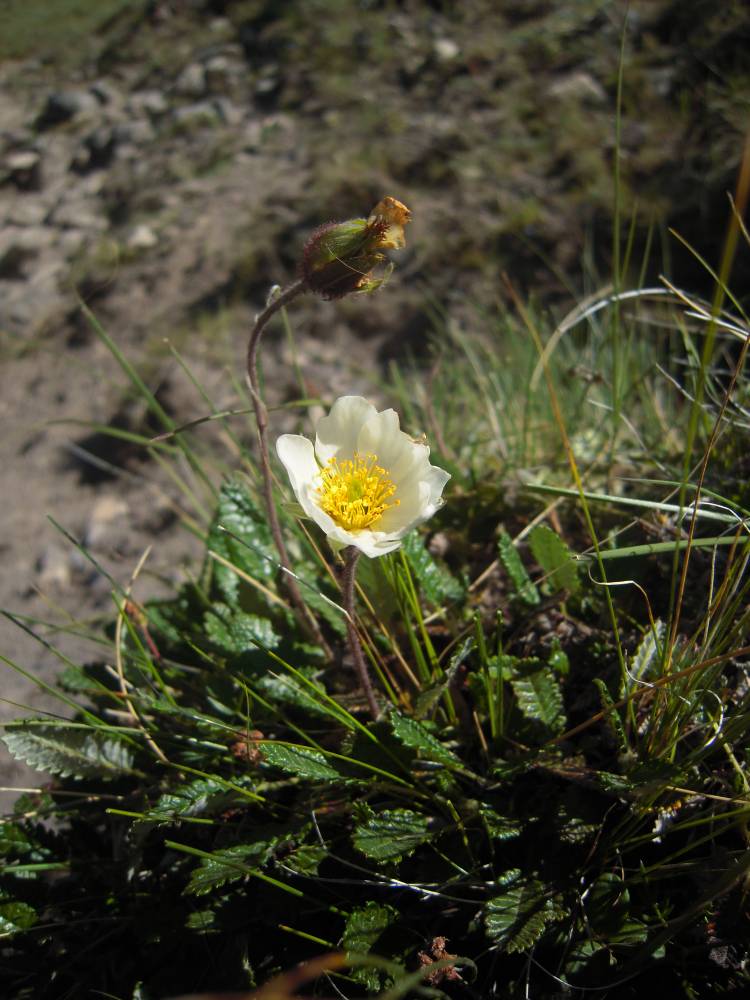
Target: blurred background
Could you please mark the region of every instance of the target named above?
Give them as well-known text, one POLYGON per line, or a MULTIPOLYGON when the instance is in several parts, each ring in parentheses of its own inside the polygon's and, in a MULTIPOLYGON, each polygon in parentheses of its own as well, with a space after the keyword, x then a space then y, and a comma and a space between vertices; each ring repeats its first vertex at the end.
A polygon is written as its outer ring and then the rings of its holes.
MULTIPOLYGON (((743 0, 465 0, 461 2, 372 0, 3 0, 0 16, 0 459, 3 475, 0 606, 21 615, 27 628, 52 639, 39 620, 62 622, 53 640, 73 656, 85 655, 65 633, 65 624, 111 617, 111 582, 45 518, 50 513, 119 582, 125 584, 147 545, 155 546, 138 583, 141 600, 185 578, 200 544, 183 526, 179 498, 163 469, 127 436, 155 432, 146 409, 81 308, 88 307, 178 425, 209 412, 196 380, 220 410, 244 406, 241 387, 247 327, 273 284, 292 281, 306 236, 321 222, 366 214, 387 193, 413 209, 407 247, 385 292, 331 304, 305 297, 293 306, 291 338, 280 328, 271 332, 263 361, 271 403, 354 391, 374 396, 391 371, 409 358, 429 365, 432 346, 447 324, 467 327, 508 306, 502 275, 552 323, 586 295, 612 282, 616 215, 626 285, 653 284, 662 273, 690 291, 711 295, 708 275, 668 230, 672 226, 714 266, 719 258, 750 117, 750 14, 743 0)), ((0 621, 0 652, 34 675, 51 678, 60 660, 16 623, 0 621)), ((3 678, 4 718, 47 706, 43 694, 10 669, 3 678)), ((742 250, 731 283, 738 297, 748 292, 747 252, 742 250)), ((251 441, 251 425, 241 417, 238 431, 251 441)))

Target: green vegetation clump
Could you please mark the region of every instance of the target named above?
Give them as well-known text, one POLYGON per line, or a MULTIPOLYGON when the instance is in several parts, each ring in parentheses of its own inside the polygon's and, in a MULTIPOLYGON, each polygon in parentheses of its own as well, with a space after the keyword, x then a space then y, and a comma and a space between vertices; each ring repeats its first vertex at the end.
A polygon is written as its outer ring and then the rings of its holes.
MULTIPOLYGON (((707 370, 699 358, 711 321, 686 320, 679 297, 635 292, 627 318, 612 297, 582 306, 550 337, 527 309, 480 320, 472 332, 436 331, 430 372, 395 373, 390 392, 410 432, 428 434, 433 456, 454 475, 444 511, 396 552, 361 564, 358 629, 384 712, 373 722, 347 651, 339 569, 318 532, 285 509, 282 526, 299 585, 332 653, 330 661, 289 608, 252 457, 214 493, 198 429, 176 429, 120 353, 103 337, 166 431, 151 443, 199 509, 210 503, 203 568, 170 599, 139 605, 131 589, 112 580, 116 619, 106 651, 87 664, 68 663, 61 679, 60 703, 78 708, 72 721, 45 716, 9 724, 3 738, 12 754, 53 776, 42 789, 22 796, 2 827, 5 860, 0 882, 5 996, 43 998, 105 994, 130 998, 255 988, 307 959, 322 997, 335 986, 349 996, 544 996, 595 988, 624 999, 655 983, 667 996, 703 996, 747 988, 747 819, 748 511, 729 502, 725 463, 719 496, 710 459, 716 430, 746 450, 746 429, 725 406, 698 406, 707 370)), ((233 437, 234 419, 213 411, 233 437)))
MULTIPOLYGON (((263 462, 246 442, 248 412, 268 418, 255 383, 228 411, 173 353, 206 406, 179 428, 108 333, 92 324, 148 413, 149 435, 122 426, 116 434, 156 460, 174 485, 183 526, 201 539, 203 562, 167 599, 138 600, 139 564, 128 581, 107 575, 83 541, 66 539, 112 586, 112 618, 104 632, 76 623, 93 650, 86 663, 66 659, 47 624, 4 613, 60 658, 59 711, 5 724, 2 739, 12 755, 46 775, 0 823, 0 984, 12 1000, 107 996, 129 1000, 246 990, 259 1000, 291 996, 307 973, 309 996, 408 997, 640 996, 706 997, 748 991, 750 652, 747 353, 750 320, 728 286, 735 237, 742 246, 742 198, 718 275, 687 249, 714 301, 647 279, 653 219, 677 208, 698 228, 707 207, 696 164, 718 189, 740 162, 737 109, 747 103, 733 39, 708 9, 692 22, 677 2, 631 3, 633 37, 619 77, 611 53, 623 31, 606 4, 509 3, 492 31, 477 30, 498 5, 381 4, 314 1, 213 3, 242 39, 258 101, 305 119, 300 141, 316 184, 248 224, 243 287, 292 242, 294 201, 339 217, 341 203, 365 204, 387 177, 422 192, 424 230, 404 271, 431 324, 413 364, 373 365, 359 376, 399 411, 403 426, 451 476, 444 508, 384 557, 359 560, 355 612, 342 562, 292 500, 277 462, 273 493, 286 565, 265 503, 263 462), (594 247, 603 230, 612 249, 612 286, 583 298, 557 322, 516 286, 571 262, 587 233, 594 247), (700 150, 678 157, 702 94, 720 102, 724 115, 718 146, 712 121, 700 150), (660 75, 647 54, 663 35, 668 55, 660 75), (363 690, 358 649, 375 687, 377 713, 363 690), (210 422, 227 452, 208 452, 203 434, 210 422)), ((160 36, 141 21, 114 18, 93 58, 134 59, 161 82, 160 36)), ((294 355, 300 395, 286 405, 303 432, 323 403, 294 355)), ((70 32, 99 27, 109 8, 66 5, 70 32)), ((22 55, 32 12, 13 3, 15 55, 22 55)), ((342 306, 352 324, 373 322, 361 297, 342 306)), ((96 248, 79 265, 92 282, 107 261, 96 248)), ((742 4, 730 3, 725 24, 742 27, 742 4)), ((713 222, 706 242, 718 246, 726 236, 713 222)), ((175 33, 196 23, 176 12, 175 33)))
POLYGON ((127 0, 73 0, 5 0, 2 13, 0 39, 0 59, 22 59, 31 56, 46 57, 56 62, 80 62, 83 57, 91 57, 97 49, 102 32, 111 28, 116 19, 134 5, 127 0))

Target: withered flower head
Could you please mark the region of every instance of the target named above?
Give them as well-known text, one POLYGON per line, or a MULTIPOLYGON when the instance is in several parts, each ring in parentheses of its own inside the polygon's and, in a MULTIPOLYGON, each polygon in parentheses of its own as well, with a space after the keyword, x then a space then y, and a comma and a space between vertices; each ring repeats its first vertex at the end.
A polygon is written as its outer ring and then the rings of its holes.
POLYGON ((394 198, 389 196, 382 199, 374 208, 367 219, 358 218, 338 223, 330 222, 315 230, 304 247, 301 265, 301 273, 310 289, 327 299, 336 299, 353 292, 374 290, 382 282, 372 277, 372 270, 386 258, 381 251, 389 249, 401 249, 405 246, 404 227, 410 220, 410 210, 394 198))

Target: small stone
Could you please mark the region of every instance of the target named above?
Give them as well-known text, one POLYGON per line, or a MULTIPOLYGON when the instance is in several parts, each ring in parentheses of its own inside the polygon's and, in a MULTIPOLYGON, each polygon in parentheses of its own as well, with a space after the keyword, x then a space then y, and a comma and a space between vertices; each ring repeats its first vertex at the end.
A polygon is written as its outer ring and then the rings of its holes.
POLYGON ((589 74, 580 70, 567 75, 557 80, 549 87, 548 92, 551 97, 570 100, 589 101, 600 104, 606 101, 606 93, 600 83, 589 74))
POLYGON ((85 140, 85 145, 89 153, 89 168, 94 169, 99 169, 108 165, 112 158, 116 143, 116 139, 113 129, 107 126, 101 126, 88 135, 85 140))
POLYGON ((453 39, 446 37, 436 38, 433 44, 433 50, 437 59, 441 62, 449 62, 454 60, 459 55, 460 49, 458 45, 453 39))
POLYGON ((202 97, 206 90, 206 80, 204 68, 200 63, 192 63, 184 68, 178 77, 175 83, 175 92, 181 96, 190 97, 202 97))
POLYGON ((54 238, 54 233, 45 227, 39 226, 21 228, 7 226, 0 236, 0 278, 7 280, 23 280, 26 276, 25 271, 27 263, 38 256, 45 249, 50 246, 54 238))
POLYGON ((156 132, 153 126, 148 119, 135 119, 128 122, 120 123, 113 128, 113 135, 116 145, 129 144, 135 146, 142 146, 147 144, 154 140, 156 132))
POLYGON ((229 94, 239 76, 238 66, 225 56, 219 54, 207 62, 205 68, 205 86, 210 93, 219 94, 229 94))
POLYGON ((446 555, 450 548, 450 542, 448 536, 443 532, 437 532, 430 540, 428 546, 429 552, 434 556, 441 558, 446 555))
POLYGON ((80 229, 99 232, 107 230, 109 226, 108 220, 101 212, 97 212, 90 198, 85 197, 63 202, 51 213, 50 221, 55 225, 63 228, 80 229))
POLYGON ((102 126, 87 135, 81 147, 77 150, 71 162, 71 169, 81 173, 97 169, 101 169, 109 165, 113 157, 116 144, 116 137, 113 129, 108 126, 102 126))
POLYGON ((92 84, 90 89, 92 94, 97 98, 102 105, 114 105, 120 100, 120 96, 118 92, 109 81, 103 80, 98 80, 92 84))
POLYGON ((127 109, 136 116, 144 114, 152 118, 158 118, 166 114, 169 110, 169 104, 165 96, 162 92, 155 90, 138 91, 131 95, 127 103, 127 109))
POLYGON ((69 586, 71 579, 71 564, 69 552, 64 550, 56 545, 50 544, 43 551, 36 562, 37 584, 42 591, 51 589, 56 590, 62 590, 69 586))
POLYGON ((177 131, 187 132, 203 128, 214 127, 222 122, 221 111, 213 101, 202 101, 176 109, 172 112, 171 119, 177 131))
POLYGON ((19 150, 8 154, 5 158, 3 165, 9 179, 21 190, 39 190, 42 186, 41 163, 41 154, 34 150, 19 150))
POLYGON ((126 247, 132 251, 144 251, 154 247, 158 244, 159 239, 155 232, 147 224, 139 224, 133 228, 126 241, 126 247))
POLYGON ((49 211, 49 204, 37 198, 31 199, 19 199, 14 200, 9 209, 7 219, 7 224, 18 226, 37 226, 43 223, 49 211))
POLYGON ((97 112, 100 107, 99 100, 88 90, 66 90, 53 92, 48 95, 45 105, 36 122, 37 128, 44 129, 56 126, 77 117, 97 112))
POLYGON ((61 274, 64 264, 58 261, 45 267, 36 268, 27 279, 17 284, 7 283, 0 298, 0 327, 12 333, 31 340, 48 332, 52 327, 61 323, 63 316, 71 309, 71 303, 61 290, 60 285, 61 274))
POLYGON ((114 532, 113 526, 129 514, 129 507, 127 503, 117 496, 105 494, 96 500, 90 514, 84 537, 87 545, 93 548, 106 546, 114 532))

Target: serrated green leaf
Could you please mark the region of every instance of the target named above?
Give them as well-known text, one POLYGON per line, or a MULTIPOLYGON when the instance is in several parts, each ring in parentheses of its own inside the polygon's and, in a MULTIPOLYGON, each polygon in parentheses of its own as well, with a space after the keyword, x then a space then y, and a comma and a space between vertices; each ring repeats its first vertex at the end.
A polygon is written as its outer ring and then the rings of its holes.
POLYGON ((436 761, 451 766, 463 768, 461 762, 452 752, 442 745, 438 739, 429 732, 425 725, 414 719, 393 711, 389 717, 394 736, 404 745, 419 752, 420 756, 424 759, 436 761))
POLYGON ((218 604, 204 616, 205 631, 211 642, 227 654, 236 655, 255 649, 274 649, 279 643, 279 637, 267 619, 241 611, 233 610, 222 604, 218 604))
POLYGON ((8 822, 0 822, 0 858, 6 859, 10 856, 22 856, 34 850, 34 846, 30 841, 25 831, 18 825, 8 822))
MULTIPOLYGON (((229 481, 222 486, 216 515, 207 539, 207 551, 216 553, 243 572, 255 579, 270 580, 275 576, 278 559, 266 520, 255 504, 244 485, 239 481, 229 481)), ((217 561, 211 559, 210 564, 213 579, 223 599, 233 607, 237 605, 241 580, 233 570, 217 561)))
POLYGON ((430 839, 429 818, 406 809, 396 809, 383 811, 372 815, 356 827, 353 837, 354 846, 368 857, 380 861, 399 859, 410 854, 418 847, 430 839))
POLYGON ((508 840, 520 835, 522 828, 521 824, 516 820, 502 816, 489 807, 481 806, 479 811, 486 825, 490 837, 495 841, 503 841, 508 840))
POLYGON ((262 744, 260 748, 265 762, 286 772, 305 779, 319 781, 341 781, 345 780, 341 774, 326 758, 321 752, 306 747, 279 743, 270 741, 262 744))
POLYGON ((499 557, 514 586, 516 595, 525 603, 532 606, 539 604, 540 598, 537 588, 529 576, 523 564, 517 549, 508 533, 503 530, 500 534, 498 541, 498 551, 499 557))
POLYGON ((519 709, 526 718, 540 723, 550 734, 557 735, 565 730, 565 717, 562 693, 557 679, 547 665, 537 661, 529 661, 525 664, 519 664, 518 672, 510 681, 517 700, 519 709))
POLYGON ((201 933, 206 933, 217 930, 215 927, 215 913, 211 910, 192 911, 186 919, 185 924, 186 928, 201 933))
POLYGON ((133 754, 126 744, 109 733, 104 733, 94 729, 41 724, 15 726, 8 729, 2 738, 12 756, 38 770, 66 777, 79 777, 116 778, 140 773, 132 768, 133 754))
POLYGON ((35 924, 37 920, 37 914, 33 907, 23 902, 13 901, 9 902, 0 902, 0 938, 7 938, 26 930, 35 924))
POLYGON ((606 720, 617 740, 620 751, 625 752, 628 747, 627 740, 622 722, 619 713, 614 707, 614 702, 603 679, 596 677, 592 679, 598 690, 603 708, 607 711, 606 720))
POLYGON ((437 605, 449 601, 459 601, 464 595, 464 587, 446 568, 438 564, 429 553, 419 532, 409 532, 402 541, 402 550, 413 573, 419 584, 423 594, 432 604, 437 605))
POLYGON ((331 708, 324 702, 325 688, 317 678, 318 668, 301 666, 297 672, 310 681, 312 688, 303 683, 296 677, 288 674, 269 671, 257 675, 252 678, 251 686, 263 694, 268 700, 280 705, 291 705, 327 718, 331 718, 331 708), (321 697, 316 697, 316 690, 320 691, 321 697))
POLYGON ((367 954, 372 946, 386 929, 398 919, 400 913, 393 906, 381 905, 373 901, 368 901, 363 907, 353 910, 348 917, 343 935, 343 946, 347 952, 354 952, 358 954, 367 954))
POLYGON ((557 674, 564 677, 568 675, 570 670, 570 664, 568 656, 559 646, 555 645, 548 657, 548 663, 557 674))
POLYGON ((526 950, 538 940, 548 922, 561 916, 563 912, 544 896, 544 887, 537 881, 531 880, 525 884, 513 886, 501 894, 488 901, 485 907, 485 925, 488 936, 510 953, 526 950))
POLYGON ((544 523, 534 526, 529 535, 529 544, 534 557, 542 568, 547 578, 547 583, 551 591, 567 590, 572 594, 576 593, 580 586, 578 567, 566 543, 544 523))
POLYGON ((197 816, 215 813, 226 808, 237 796, 223 784, 211 780, 201 778, 162 795, 151 809, 146 814, 146 819, 170 819, 185 816, 197 816))
MULTIPOLYGON (((365 906, 352 911, 347 920, 342 941, 343 947, 348 954, 367 955, 379 938, 399 917, 398 911, 391 906, 383 905, 370 901, 365 906)), ((365 985, 370 992, 376 992, 384 988, 383 975, 380 970, 372 968, 353 969, 355 979, 365 985)))
POLYGON ((310 875, 317 874, 318 866, 328 855, 328 850, 322 844, 303 845, 284 858, 284 866, 299 874, 310 875))
POLYGON ((665 632, 665 623, 659 620, 655 622, 654 630, 649 630, 644 636, 635 653, 631 658, 625 681, 625 693, 631 693, 639 683, 653 674, 661 652, 661 645, 665 632))
POLYGON ((252 875, 256 871, 268 860, 278 840, 272 837, 268 840, 260 840, 250 844, 238 845, 214 852, 210 858, 202 858, 200 864, 191 874, 185 893, 196 895, 203 895, 232 881, 252 875))

